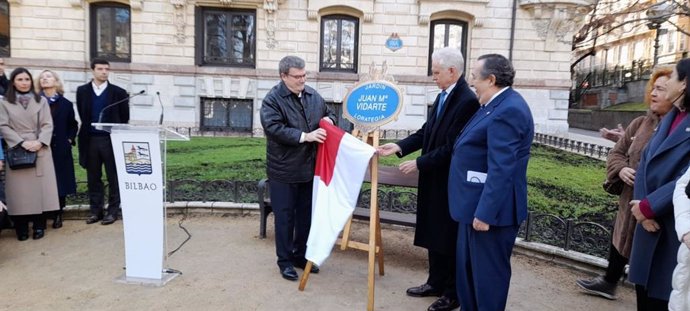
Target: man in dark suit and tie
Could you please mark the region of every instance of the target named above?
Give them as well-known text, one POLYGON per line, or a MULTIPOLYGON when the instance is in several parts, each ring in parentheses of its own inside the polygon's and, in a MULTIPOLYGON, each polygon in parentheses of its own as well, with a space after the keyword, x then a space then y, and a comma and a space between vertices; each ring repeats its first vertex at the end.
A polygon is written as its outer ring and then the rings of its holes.
POLYGON ((116 167, 109 132, 96 129, 92 124, 100 122, 107 123, 129 123, 129 114, 128 93, 123 89, 108 82, 110 67, 108 61, 100 59, 94 59, 91 64, 93 76, 92 81, 78 87, 76 94, 76 105, 82 123, 78 136, 79 165, 87 170, 87 182, 90 204, 90 215, 86 221, 88 225, 102 220, 100 224, 109 225, 116 221, 120 203, 119 188, 116 167), (101 179, 103 166, 105 166, 109 188, 108 208, 105 217, 103 216, 104 194, 104 185, 101 179), (102 120, 98 119, 102 116, 102 120))
POLYGON ((425 284, 407 289, 407 294, 414 297, 441 296, 427 309, 431 311, 451 310, 459 306, 455 285, 455 247, 458 223, 451 219, 448 207, 448 171, 453 143, 458 134, 479 107, 477 99, 465 80, 463 74, 465 63, 461 53, 457 48, 445 47, 432 53, 432 73, 433 79, 441 90, 431 109, 426 122, 421 129, 403 140, 381 146, 378 151, 380 155, 386 156, 395 153, 401 157, 421 149, 421 156, 415 159, 403 162, 400 166, 401 171, 407 173, 419 170, 416 230, 414 244, 428 249, 429 263, 429 275, 425 284))
POLYGON ((511 274, 510 259, 520 223, 527 217, 527 188, 526 173, 534 131, 533 119, 529 108, 523 97, 511 88, 515 74, 512 64, 503 55, 489 54, 480 57, 473 67, 470 76, 470 83, 476 90, 481 107, 461 132, 454 145, 450 167, 448 192, 451 216, 459 223, 457 239, 457 272, 456 282, 459 300, 463 311, 488 310, 505 310, 511 274))

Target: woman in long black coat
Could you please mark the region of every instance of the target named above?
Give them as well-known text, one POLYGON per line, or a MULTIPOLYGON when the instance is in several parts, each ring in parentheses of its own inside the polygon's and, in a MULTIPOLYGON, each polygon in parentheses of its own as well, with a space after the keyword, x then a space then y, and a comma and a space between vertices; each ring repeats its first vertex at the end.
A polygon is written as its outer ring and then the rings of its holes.
POLYGON ((75 139, 78 129, 78 124, 76 120, 72 102, 67 99, 63 96, 64 92, 62 82, 57 74, 49 70, 45 70, 39 75, 37 84, 39 87, 41 96, 45 97, 49 104, 54 125, 53 134, 51 142, 52 155, 57 181, 59 201, 59 210, 53 215, 53 228, 58 228, 62 227, 62 216, 65 205, 67 195, 76 193, 76 184, 72 152, 72 148, 75 144, 75 139))

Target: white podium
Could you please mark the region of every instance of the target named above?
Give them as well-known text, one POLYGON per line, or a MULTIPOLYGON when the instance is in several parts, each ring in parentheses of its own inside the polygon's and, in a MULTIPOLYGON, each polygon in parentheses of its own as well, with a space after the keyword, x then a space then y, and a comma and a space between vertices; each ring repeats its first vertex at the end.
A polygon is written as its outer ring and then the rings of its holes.
POLYGON ((162 286, 180 274, 162 267, 166 258, 166 237, 165 230, 166 210, 165 206, 166 176, 166 141, 171 140, 189 141, 188 137, 160 126, 132 125, 127 124, 95 123, 93 125, 98 129, 110 132, 111 141, 117 168, 124 234, 126 270, 124 274, 116 279, 117 282, 158 286, 162 286))

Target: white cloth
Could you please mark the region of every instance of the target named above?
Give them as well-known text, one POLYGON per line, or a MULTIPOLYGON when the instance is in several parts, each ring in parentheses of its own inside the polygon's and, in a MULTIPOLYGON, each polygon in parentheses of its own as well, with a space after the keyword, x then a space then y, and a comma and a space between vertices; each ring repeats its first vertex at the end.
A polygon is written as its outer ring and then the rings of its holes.
POLYGON ((690 310, 690 250, 686 244, 682 243, 683 236, 690 232, 690 200, 685 192, 685 189, 690 179, 690 169, 688 169, 677 182, 674 192, 673 199, 676 228, 676 232, 681 243, 677 256, 677 265, 673 273, 672 284, 673 289, 670 296, 669 303, 669 310, 674 311, 686 311, 690 310))
POLYGON ((322 119, 319 126, 327 131, 327 139, 318 147, 315 174, 313 184, 312 213, 311 228, 307 243, 305 258, 317 265, 321 265, 329 256, 339 234, 354 210, 359 193, 369 161, 375 152, 374 148, 322 119))

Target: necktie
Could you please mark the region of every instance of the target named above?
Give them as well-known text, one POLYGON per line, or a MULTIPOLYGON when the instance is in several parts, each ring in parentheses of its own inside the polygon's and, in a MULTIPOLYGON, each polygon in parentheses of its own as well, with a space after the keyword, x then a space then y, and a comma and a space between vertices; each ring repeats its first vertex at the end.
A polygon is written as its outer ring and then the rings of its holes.
POLYGON ((436 118, 439 118, 441 112, 443 108, 447 94, 448 93, 444 90, 443 90, 440 95, 439 102, 436 112, 436 118))

